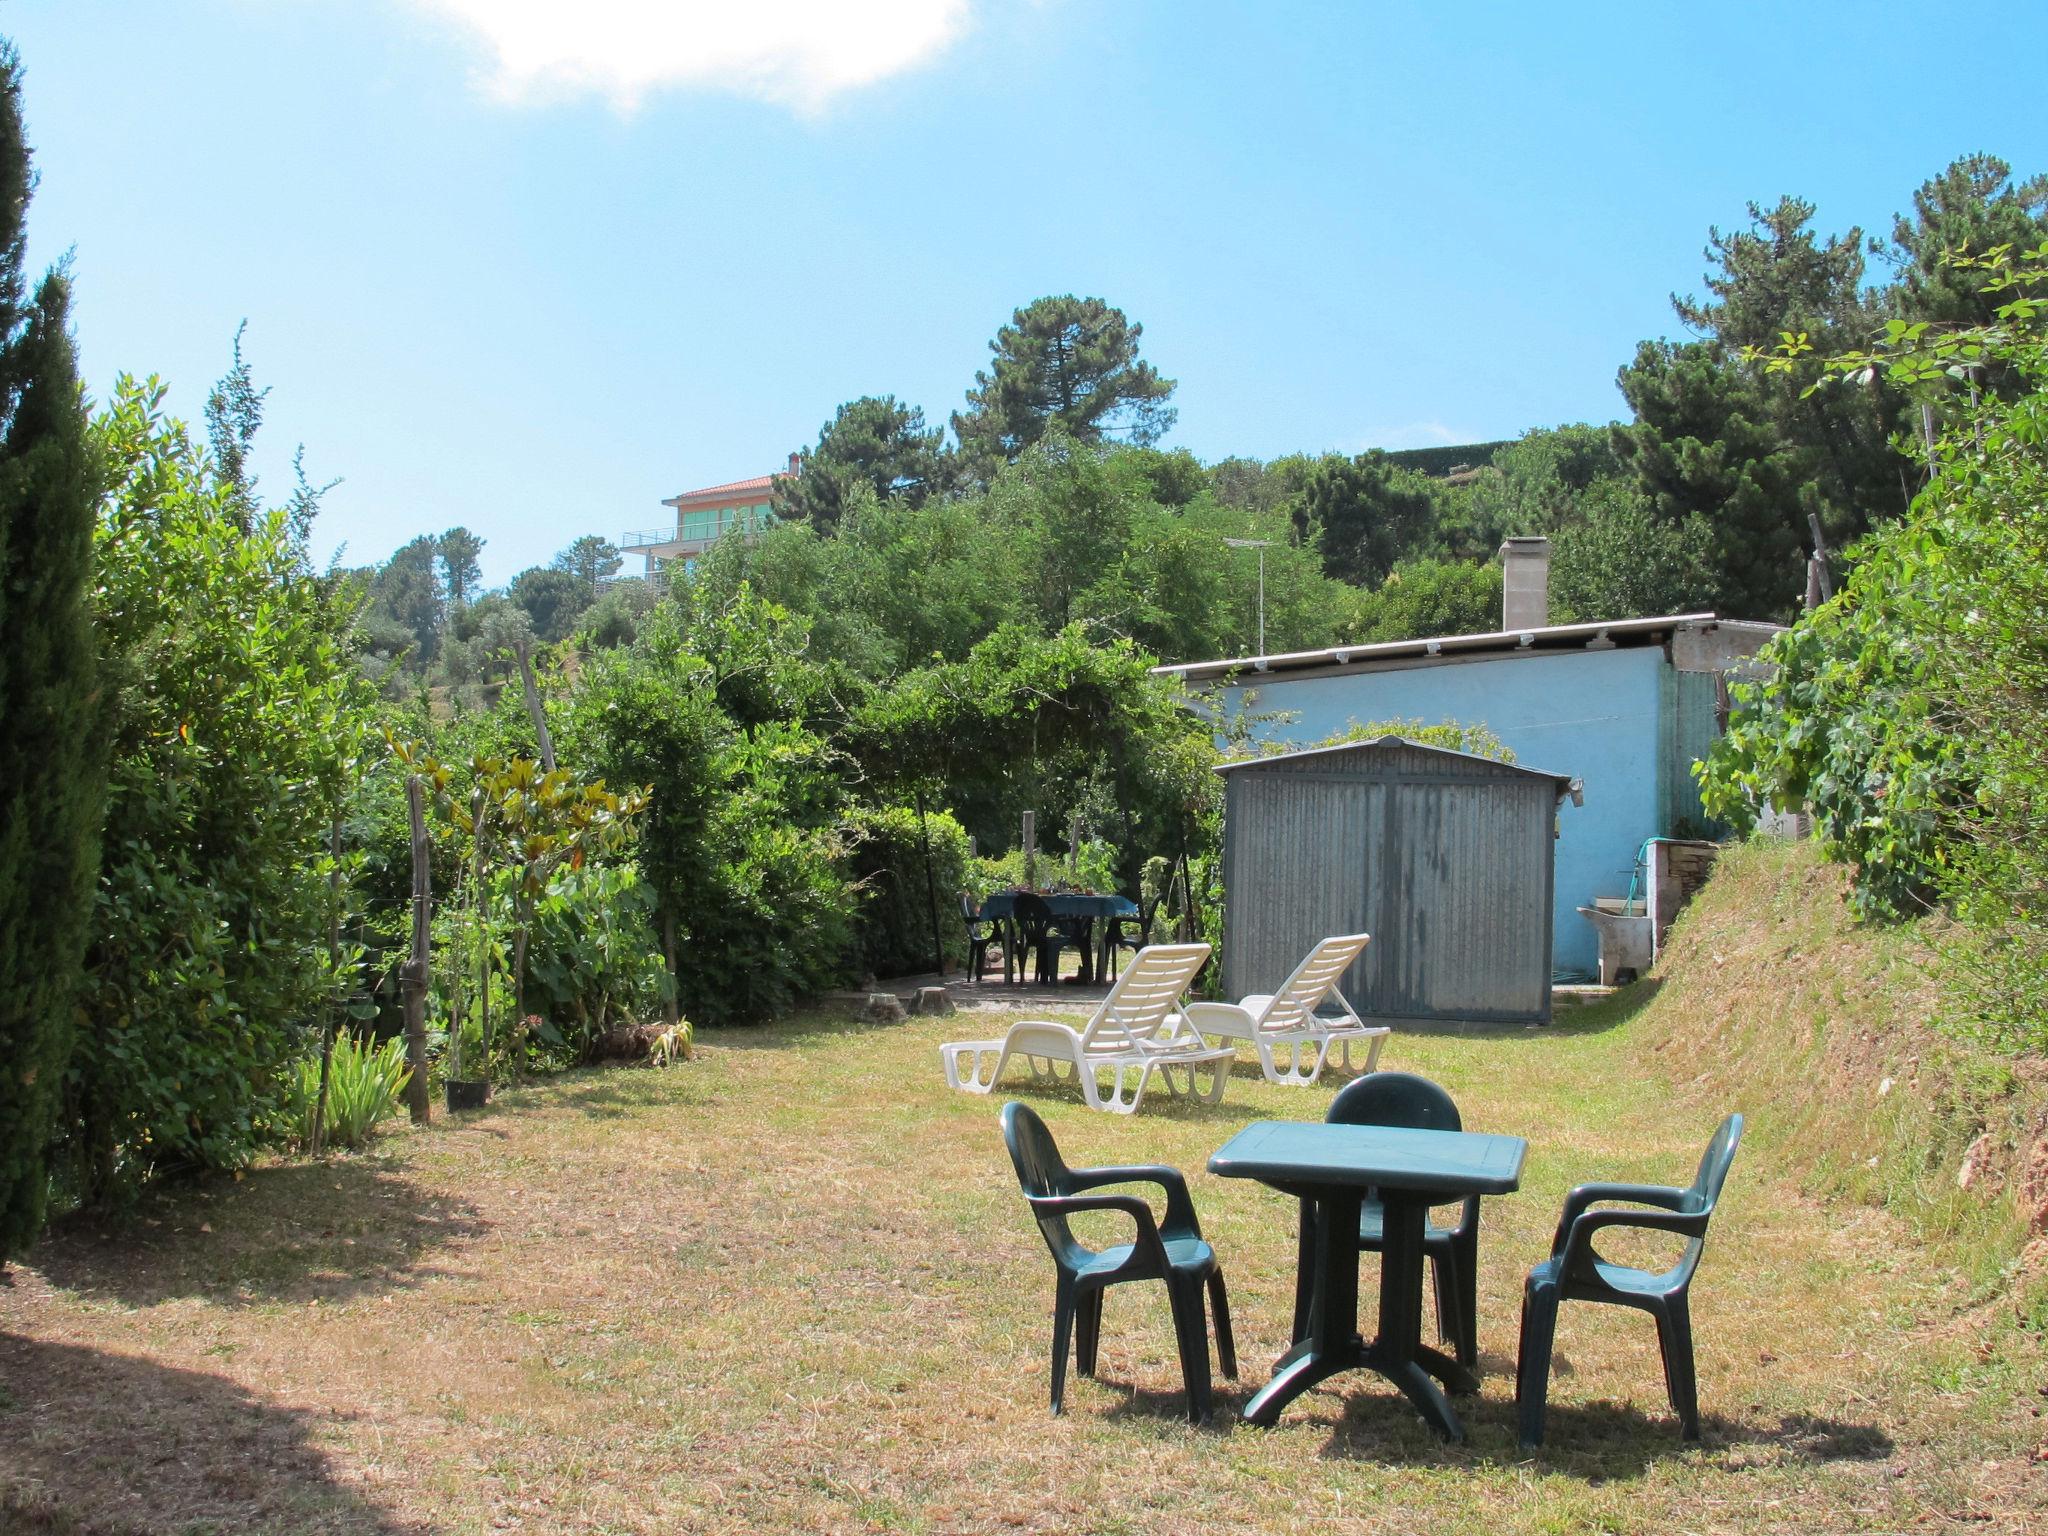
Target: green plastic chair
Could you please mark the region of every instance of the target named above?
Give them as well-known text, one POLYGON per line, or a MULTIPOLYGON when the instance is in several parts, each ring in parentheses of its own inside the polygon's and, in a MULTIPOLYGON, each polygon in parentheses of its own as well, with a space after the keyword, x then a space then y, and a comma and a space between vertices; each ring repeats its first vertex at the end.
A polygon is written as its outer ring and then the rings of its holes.
POLYGON ((1237 1367, 1224 1278, 1215 1252, 1202 1237, 1184 1177, 1165 1165, 1069 1169, 1041 1118, 1030 1107, 1012 1100, 1002 1111, 1002 1131, 1024 1194, 1033 1211, 1056 1268, 1050 1403, 1054 1415, 1062 1412, 1070 1337, 1079 1375, 1094 1377, 1103 1294, 1112 1284, 1159 1278, 1167 1285, 1192 1423, 1206 1418, 1211 1405, 1208 1333, 1204 1310, 1204 1286, 1214 1310, 1217 1354, 1223 1375, 1235 1380, 1237 1367), (1135 1221, 1134 1241, 1096 1251, 1079 1242, 1070 1231, 1069 1217, 1083 1211, 1118 1211, 1135 1221), (1152 1183, 1165 1190, 1165 1215, 1156 1221, 1148 1201, 1131 1194, 1085 1194, 1106 1185, 1152 1183))
POLYGON ((1686 1440, 1698 1440, 1700 1432, 1688 1292, 1704 1246, 1708 1226, 1742 1135, 1744 1119, 1738 1112, 1724 1119, 1702 1156, 1694 1182, 1686 1188, 1605 1183, 1584 1184, 1569 1192, 1553 1241, 1551 1258, 1531 1271, 1525 1286, 1517 1390, 1521 1445, 1531 1449, 1542 1444, 1557 1311, 1563 1299, 1603 1302, 1644 1310, 1656 1318, 1668 1394, 1686 1440), (1592 1245, 1598 1232, 1615 1226, 1675 1233, 1688 1239, 1682 1256, 1670 1270, 1654 1273, 1602 1260, 1592 1245), (1647 1209, 1590 1209, 1602 1201, 1626 1201, 1647 1209))
MULTIPOLYGON (((1465 1198, 1457 1224, 1447 1228, 1431 1220, 1425 1228, 1424 1251, 1432 1266, 1440 1338, 1451 1344, 1459 1364, 1469 1370, 1476 1369, 1476 1274, 1480 1203, 1478 1195, 1465 1198)), ((1351 1081, 1335 1096, 1325 1114, 1325 1122, 1451 1131, 1462 1131, 1462 1119, 1454 1102, 1444 1088, 1416 1074, 1382 1071, 1351 1081)), ((1292 1339, 1298 1343, 1309 1335, 1314 1273, 1314 1214, 1310 1201, 1302 1204, 1292 1339)), ((1361 1204, 1359 1250, 1377 1253, 1383 1250, 1383 1207, 1376 1194, 1369 1193, 1361 1204)))

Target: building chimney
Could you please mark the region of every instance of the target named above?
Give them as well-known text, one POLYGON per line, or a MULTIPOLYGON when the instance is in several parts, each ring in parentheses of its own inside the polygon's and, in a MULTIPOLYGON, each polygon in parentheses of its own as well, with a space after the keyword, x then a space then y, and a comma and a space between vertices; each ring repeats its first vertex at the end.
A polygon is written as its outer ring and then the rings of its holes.
POLYGON ((1508 538, 1499 549, 1504 571, 1502 630, 1511 632, 1542 628, 1549 624, 1548 607, 1549 540, 1543 536, 1519 536, 1508 538))
POLYGON ((788 455, 787 468, 787 475, 792 478, 800 477, 801 471, 801 456, 799 452, 793 451, 788 455))

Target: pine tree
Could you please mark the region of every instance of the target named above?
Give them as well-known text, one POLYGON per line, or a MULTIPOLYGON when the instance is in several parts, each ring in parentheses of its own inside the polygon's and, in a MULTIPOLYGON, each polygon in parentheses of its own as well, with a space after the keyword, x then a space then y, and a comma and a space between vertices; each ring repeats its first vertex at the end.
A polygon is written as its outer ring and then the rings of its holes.
POLYGON ((24 218, 32 182, 20 110, 20 66, 12 45, 0 44, 0 721, 0 1012, 0 1263, 26 1249, 41 1228, 48 1185, 45 1157, 70 1047, 75 990, 87 934, 104 778, 94 687, 94 642, 86 607, 95 513, 95 479, 67 314, 68 285, 62 272, 46 274, 31 301, 24 296, 24 218))

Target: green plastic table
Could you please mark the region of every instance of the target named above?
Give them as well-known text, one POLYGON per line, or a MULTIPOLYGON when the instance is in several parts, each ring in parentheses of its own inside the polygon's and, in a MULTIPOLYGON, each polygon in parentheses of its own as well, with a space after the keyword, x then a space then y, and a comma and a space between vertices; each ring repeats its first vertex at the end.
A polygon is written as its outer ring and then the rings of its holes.
POLYGON ((1497 1195, 1518 1189, 1527 1143, 1520 1137, 1343 1124, 1261 1121, 1246 1127, 1209 1159, 1209 1170, 1218 1176, 1254 1179, 1314 1205, 1316 1213, 1314 1301, 1309 1335, 1281 1358, 1272 1379, 1242 1411, 1245 1422, 1271 1426, 1291 1400, 1339 1371, 1361 1368, 1377 1371, 1398 1386, 1428 1422, 1453 1441, 1463 1439, 1463 1428, 1438 1382, 1457 1392, 1477 1391, 1478 1379, 1448 1356, 1421 1344, 1423 1241, 1428 1209, 1472 1194, 1497 1195), (1367 1189, 1378 1190, 1385 1211, 1377 1337, 1368 1343, 1358 1332, 1358 1234, 1361 1199, 1367 1189))

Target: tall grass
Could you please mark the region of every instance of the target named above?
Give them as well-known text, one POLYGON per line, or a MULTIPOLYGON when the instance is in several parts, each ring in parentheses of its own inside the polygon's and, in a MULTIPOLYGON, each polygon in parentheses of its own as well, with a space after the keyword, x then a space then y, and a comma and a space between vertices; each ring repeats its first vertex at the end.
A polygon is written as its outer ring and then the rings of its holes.
MULTIPOLYGON (((397 1113, 410 1074, 405 1063, 402 1042, 394 1037, 380 1046, 365 1042, 344 1030, 336 1040, 332 1055, 324 1135, 325 1145, 353 1148, 365 1143, 383 1120, 397 1113)), ((300 1148, 311 1147, 321 1068, 318 1054, 300 1060, 288 1088, 285 1109, 285 1131, 300 1148)))

